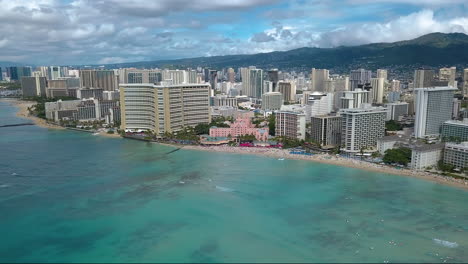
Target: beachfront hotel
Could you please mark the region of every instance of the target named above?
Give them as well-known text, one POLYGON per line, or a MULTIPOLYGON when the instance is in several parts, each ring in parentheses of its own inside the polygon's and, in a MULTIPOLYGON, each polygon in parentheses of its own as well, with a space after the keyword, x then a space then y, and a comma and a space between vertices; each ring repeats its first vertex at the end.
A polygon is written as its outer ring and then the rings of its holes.
POLYGON ((363 149, 370 150, 376 148, 378 139, 384 137, 385 133, 385 121, 387 113, 386 108, 380 107, 372 107, 369 105, 365 105, 361 108, 351 109, 343 109, 339 112, 342 119, 341 141, 342 151, 349 153, 359 153, 363 149))
POLYGON ((121 129, 134 131, 141 130, 149 130, 153 131, 157 134, 161 135, 167 132, 171 133, 179 131, 184 127, 205 123, 210 123, 209 98, 210 92, 210 88, 209 84, 178 84, 174 85, 169 82, 161 82, 160 85, 150 83, 142 84, 120 84, 121 114, 121 129))
POLYGON ((415 110, 416 114, 415 119, 415 125, 414 136, 417 138, 422 138, 428 136, 438 136, 442 125, 445 121, 453 119, 452 118, 454 92, 458 89, 451 87, 431 87, 429 88, 421 88, 415 89, 415 110))
POLYGON ((289 138, 294 139, 304 140, 306 135, 306 115, 301 112, 284 111, 280 111, 276 113, 276 128, 275 130, 276 136, 280 136, 289 138))
POLYGON ((340 145, 341 139, 341 117, 339 116, 324 115, 322 116, 311 117, 311 129, 310 133, 311 139, 319 144, 321 148, 328 149, 333 148, 340 145))
POLYGON ((455 143, 446 143, 443 158, 444 163, 447 164, 453 165, 455 168, 459 169, 463 169, 468 168, 468 142, 463 142, 459 144, 455 143))
POLYGON ((209 133, 210 137, 236 137, 244 135, 255 135, 256 140, 263 141, 267 141, 269 134, 269 128, 257 128, 251 122, 250 116, 247 114, 240 114, 237 118, 233 124, 231 124, 229 128, 224 128, 212 127, 209 129, 209 133))
POLYGON ((441 136, 443 140, 450 141, 468 141, 468 118, 466 118, 462 121, 454 120, 449 120, 443 123, 441 130, 441 136))

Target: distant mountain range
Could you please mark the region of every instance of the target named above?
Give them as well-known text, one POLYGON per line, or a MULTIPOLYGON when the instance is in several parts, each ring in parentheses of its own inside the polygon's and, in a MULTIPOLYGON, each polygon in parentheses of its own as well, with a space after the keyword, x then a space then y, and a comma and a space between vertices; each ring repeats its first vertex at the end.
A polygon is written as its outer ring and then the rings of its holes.
POLYGON ((219 69, 226 67, 239 68, 253 65, 265 69, 275 68, 284 69, 296 69, 325 68, 335 70, 335 72, 345 72, 352 68, 363 67, 373 70, 378 68, 413 67, 436 67, 458 65, 468 65, 468 35, 461 33, 431 33, 412 40, 402 41, 391 43, 378 43, 356 46, 342 46, 334 48, 310 48, 306 47, 292 50, 246 55, 235 55, 204 57, 171 60, 147 61, 128 63, 109 64, 103 65, 107 68, 135 67, 139 68, 168 67, 166 68, 208 67, 219 69))

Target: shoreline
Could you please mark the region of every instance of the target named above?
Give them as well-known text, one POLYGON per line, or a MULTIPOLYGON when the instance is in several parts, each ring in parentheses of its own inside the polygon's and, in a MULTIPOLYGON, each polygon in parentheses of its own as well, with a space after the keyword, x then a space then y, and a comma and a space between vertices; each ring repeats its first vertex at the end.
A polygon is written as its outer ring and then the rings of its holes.
MULTIPOLYGON (((457 179, 447 176, 438 175, 422 171, 417 171, 406 169, 397 169, 383 165, 376 164, 363 161, 333 156, 326 154, 315 154, 311 156, 299 155, 289 153, 289 150, 281 149, 245 148, 222 146, 206 146, 183 145, 182 146, 176 145, 185 149, 199 151, 230 153, 254 155, 265 157, 308 161, 344 167, 359 169, 373 172, 389 174, 400 176, 412 177, 460 188, 468 190, 468 180, 457 179)), ((174 146, 174 145, 163 143, 156 143, 169 146, 174 146)))
MULTIPOLYGON (((452 177, 433 174, 428 172, 405 169, 398 169, 384 165, 376 164, 363 161, 338 157, 327 154, 315 154, 310 156, 290 154, 288 149, 253 148, 241 147, 216 146, 179 145, 166 143, 151 142, 158 144, 174 147, 180 147, 184 149, 200 151, 216 152, 242 154, 255 155, 265 157, 290 159, 308 161, 363 170, 394 175, 412 177, 427 180, 441 184, 462 188, 468 190, 468 180, 456 179, 452 177)), ((36 103, 32 101, 24 101, 16 99, 7 99, 10 103, 18 108, 16 116, 28 119, 32 121, 38 126, 51 129, 60 129, 65 130, 66 128, 53 124, 48 123, 46 120, 33 116, 29 114, 28 108, 36 103)), ((112 138, 124 138, 117 134, 108 134, 102 131, 97 133, 101 136, 112 138)))
POLYGON ((36 104, 35 103, 34 101, 25 101, 17 99, 7 99, 9 100, 4 100, 10 103, 14 106, 18 108, 18 111, 16 112, 16 116, 19 117, 31 120, 34 124, 40 127, 51 129, 59 129, 64 130, 65 128, 64 127, 49 123, 45 120, 29 114, 28 108, 36 104))

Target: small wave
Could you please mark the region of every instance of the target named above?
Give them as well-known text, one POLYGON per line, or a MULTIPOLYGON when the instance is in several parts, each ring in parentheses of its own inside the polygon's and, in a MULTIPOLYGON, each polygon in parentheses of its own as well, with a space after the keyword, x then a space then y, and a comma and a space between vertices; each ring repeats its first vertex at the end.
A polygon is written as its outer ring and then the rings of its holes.
POLYGON ((19 174, 15 173, 11 173, 12 176, 17 176, 19 174))
POLYGON ((235 190, 229 188, 218 186, 216 186, 216 189, 224 192, 231 192, 235 190))
POLYGON ((11 185, 6 184, 2 184, 1 186, 0 184, 0 188, 6 188, 10 186, 11 185))
POLYGON ((439 239, 434 238, 434 240, 433 238, 434 243, 447 247, 452 248, 454 248, 458 247, 458 243, 454 242, 447 241, 439 239))

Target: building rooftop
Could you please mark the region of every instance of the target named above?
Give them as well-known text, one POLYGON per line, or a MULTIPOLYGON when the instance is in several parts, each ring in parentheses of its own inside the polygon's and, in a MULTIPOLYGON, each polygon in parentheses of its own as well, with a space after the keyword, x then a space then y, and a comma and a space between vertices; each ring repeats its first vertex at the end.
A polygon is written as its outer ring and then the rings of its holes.
POLYGON ((439 87, 432 87, 416 88, 413 90, 417 91, 421 90, 432 91, 456 91, 459 89, 449 86, 443 86, 439 87))
POLYGON ((437 144, 426 144, 414 145, 412 146, 412 150, 425 152, 426 151, 440 150, 444 148, 445 144, 443 143, 439 143, 437 144))
POLYGON ((409 136, 399 135, 394 135, 390 136, 386 136, 377 140, 384 142, 399 141, 406 141, 410 139, 410 137, 409 136))

